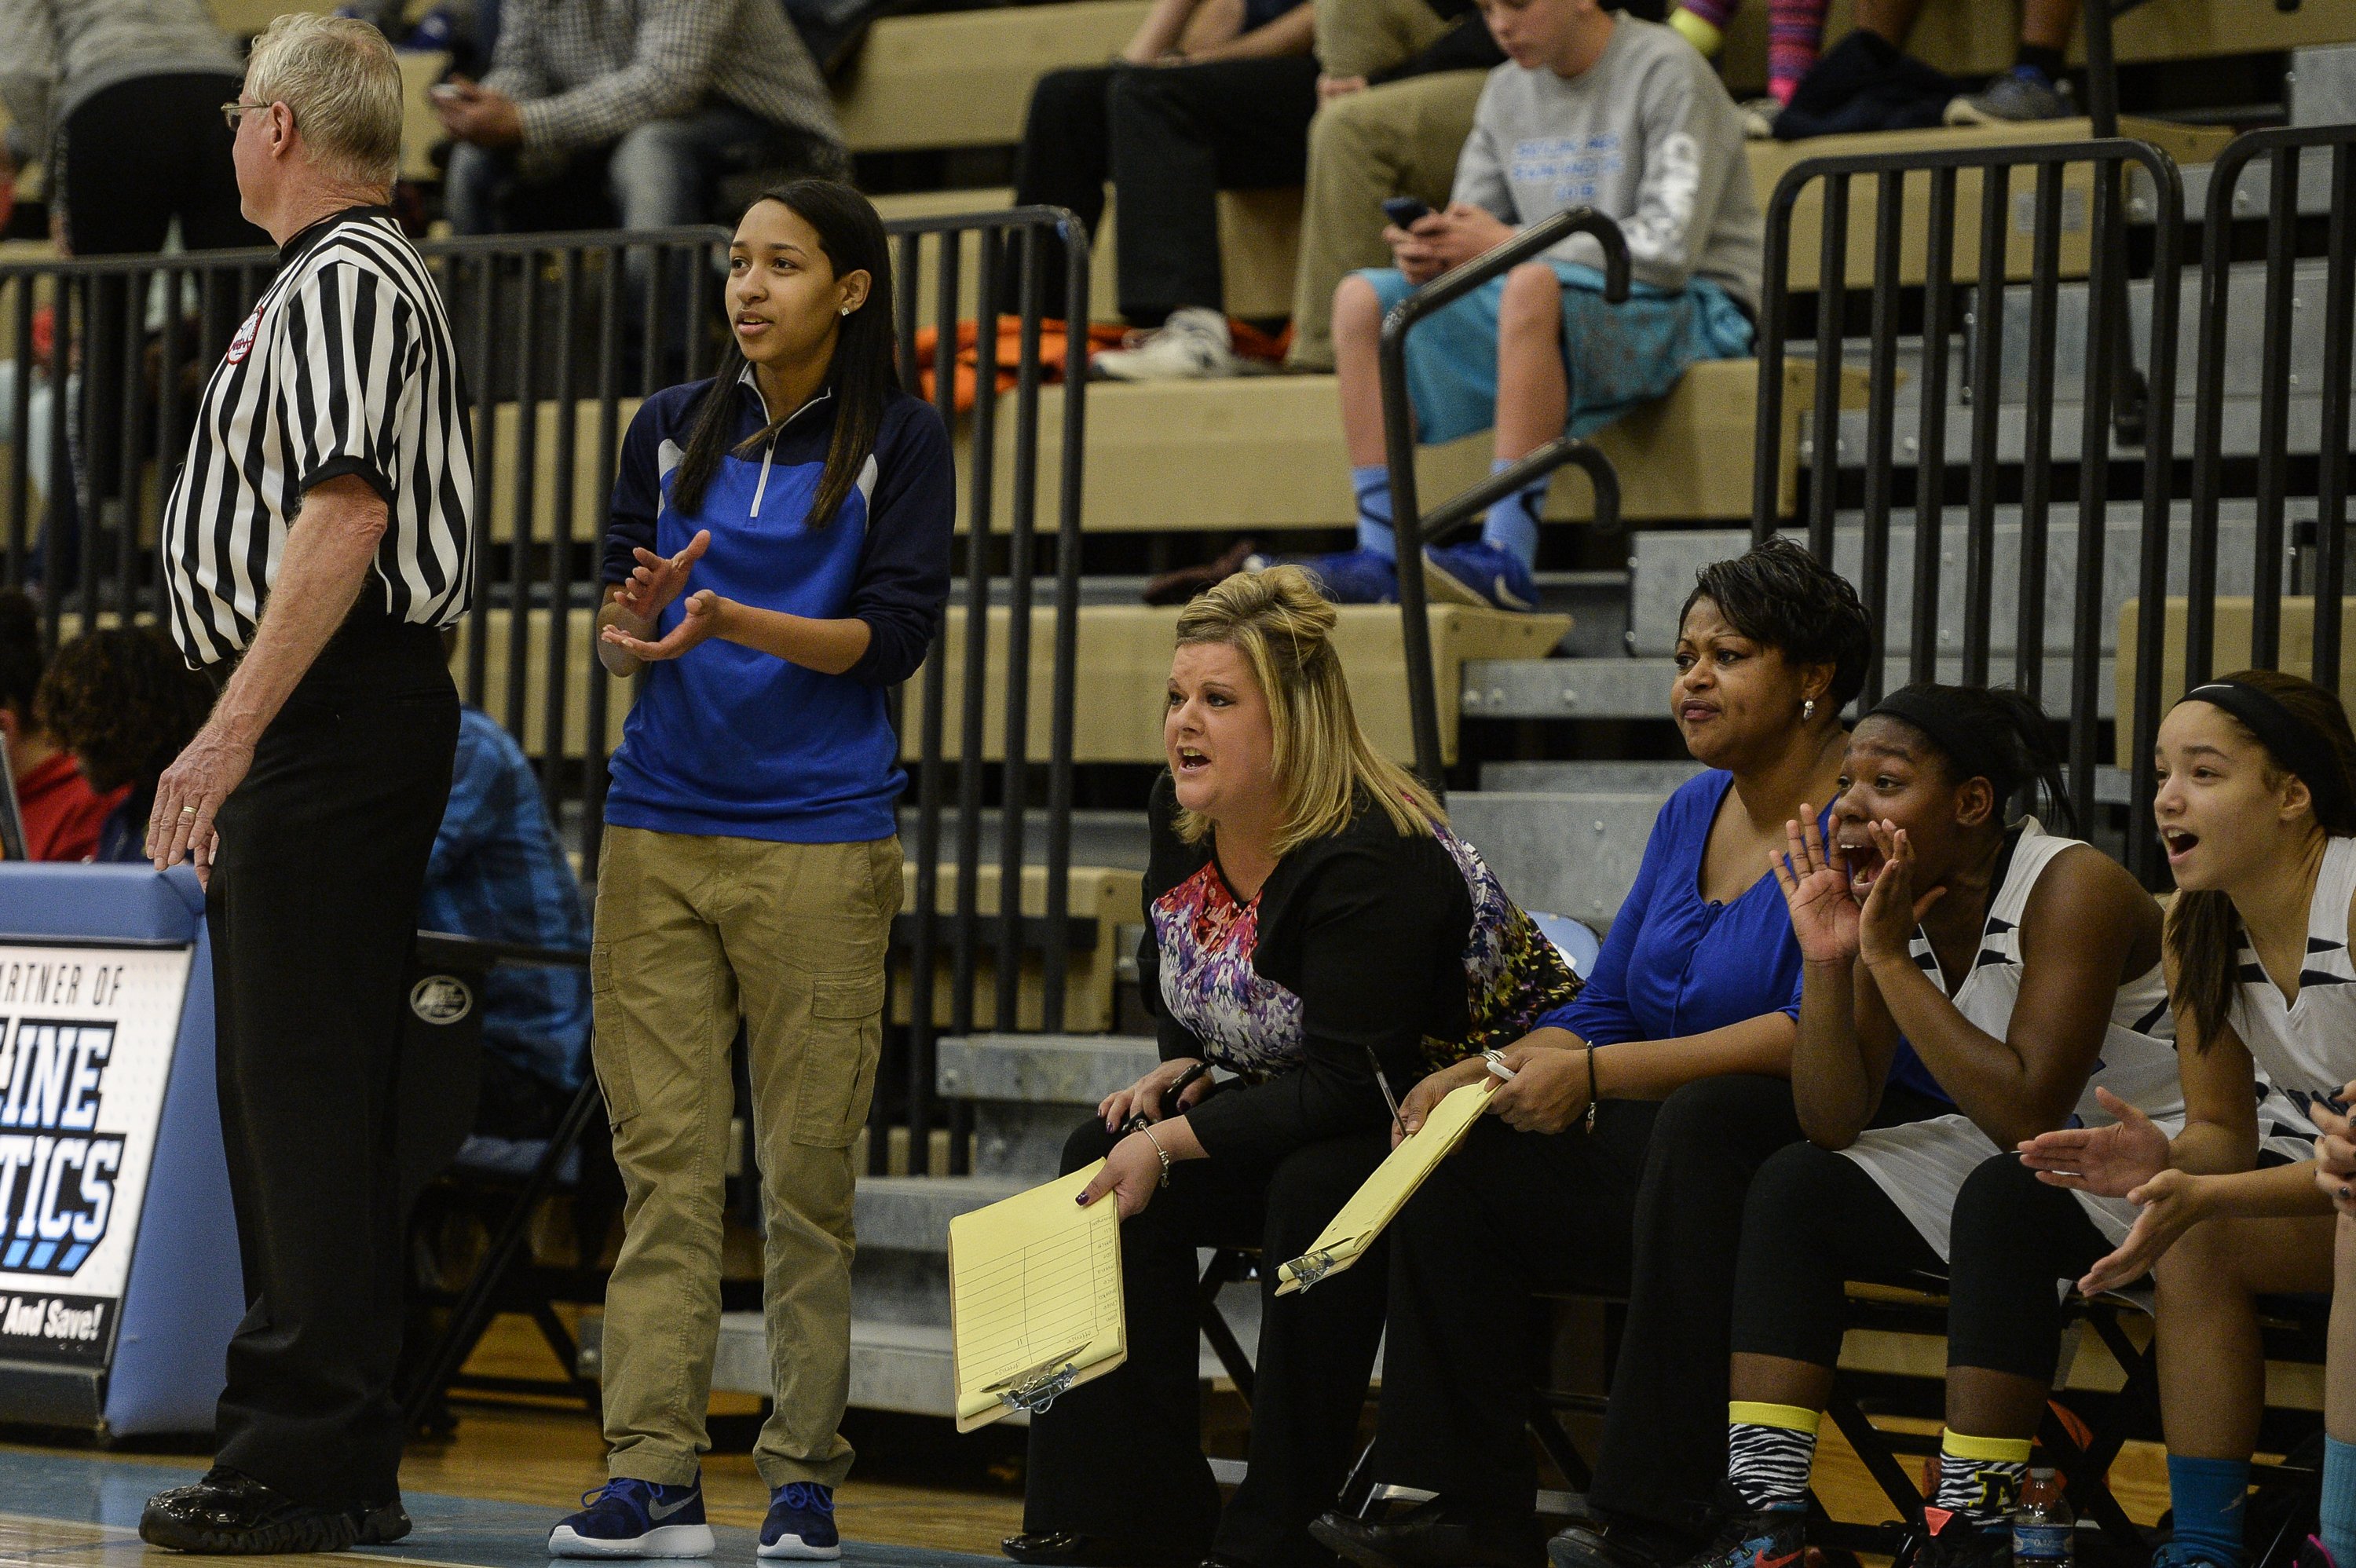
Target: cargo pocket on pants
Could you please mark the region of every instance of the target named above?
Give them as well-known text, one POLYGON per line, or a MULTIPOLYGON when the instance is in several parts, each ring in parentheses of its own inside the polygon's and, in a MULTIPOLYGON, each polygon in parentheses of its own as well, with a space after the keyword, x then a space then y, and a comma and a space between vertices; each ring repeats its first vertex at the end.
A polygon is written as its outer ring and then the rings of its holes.
POLYGON ((814 984, 809 1033, 802 1049, 790 1136, 794 1142, 810 1147, 839 1147, 850 1146, 867 1117, 880 1051, 884 977, 881 972, 852 977, 820 977, 814 984))

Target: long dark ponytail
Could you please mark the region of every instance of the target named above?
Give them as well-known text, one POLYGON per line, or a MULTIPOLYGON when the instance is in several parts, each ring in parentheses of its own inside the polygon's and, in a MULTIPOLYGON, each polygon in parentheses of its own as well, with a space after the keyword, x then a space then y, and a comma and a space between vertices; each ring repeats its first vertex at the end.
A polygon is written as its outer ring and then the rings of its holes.
MULTIPOLYGON (((2204 1052, 2226 1025, 2238 978, 2239 922, 2229 894, 2217 889, 2180 891, 2170 905, 2164 937, 2177 971, 2173 994, 2179 1012, 2190 1017, 2198 1049, 2204 1052)), ((2326 781, 2308 780, 2318 830, 2334 837, 2356 833, 2356 738, 2343 706, 2334 694, 2301 677, 2273 670, 2251 669, 2219 677, 2222 682, 2250 688, 2265 695, 2319 739, 2340 777, 2337 790, 2326 781)), ((2250 737, 2266 750, 2270 784, 2292 771, 2253 731, 2250 737)), ((2228 714, 2246 733, 2248 725, 2228 714)))
MULTIPOLYGON (((755 201, 777 201, 815 229, 837 277, 863 269, 872 283, 862 303, 841 320, 826 382, 835 403, 832 438, 808 523, 817 528, 832 521, 875 447, 886 400, 897 387, 894 293, 889 242, 881 219, 870 201, 845 183, 805 176, 766 190, 755 201)), ((695 424, 673 480, 671 504, 682 516, 697 513, 735 429, 734 389, 746 362, 732 334, 719 372, 702 399, 695 424)), ((796 411, 779 411, 772 423, 734 448, 739 456, 757 452, 796 411)))

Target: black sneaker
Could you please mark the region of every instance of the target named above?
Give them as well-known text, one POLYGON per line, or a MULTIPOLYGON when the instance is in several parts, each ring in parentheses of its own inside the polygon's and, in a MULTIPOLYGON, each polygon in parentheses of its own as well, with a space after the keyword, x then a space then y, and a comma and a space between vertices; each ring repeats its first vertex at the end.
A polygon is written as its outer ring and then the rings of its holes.
POLYGON ((1934 1532, 1924 1541, 1914 1560, 1915 1568, 2010 1568, 2012 1556, 2010 1531, 2006 1528, 1976 1526, 1968 1518, 1957 1512, 1945 1517, 1934 1532))
POLYGON ((1436 1502, 1426 1502, 1376 1522, 1330 1510, 1311 1523, 1310 1534, 1318 1542, 1360 1568, 1537 1568, 1546 1561, 1535 1520, 1462 1516, 1436 1502))
POLYGON ((1547 1543, 1550 1568, 1671 1568, 1692 1556, 1694 1538, 1644 1520, 1620 1517, 1590 1518, 1574 1520, 1547 1543))
POLYGON ((357 1530, 356 1545, 382 1545, 398 1541, 411 1533, 412 1524, 397 1494, 390 1502, 379 1505, 355 1504, 351 1511, 357 1530))
POLYGON ((355 1543, 360 1526, 354 1513, 300 1503, 231 1467, 216 1466, 199 1483, 162 1492, 148 1499, 138 1528, 141 1538, 149 1544, 187 1552, 210 1554, 326 1553, 344 1551, 355 1543))
POLYGON ((1684 1568, 1804 1568, 1806 1516, 1804 1508, 1761 1510, 1746 1510, 1730 1515, 1712 1541, 1687 1561, 1684 1568))

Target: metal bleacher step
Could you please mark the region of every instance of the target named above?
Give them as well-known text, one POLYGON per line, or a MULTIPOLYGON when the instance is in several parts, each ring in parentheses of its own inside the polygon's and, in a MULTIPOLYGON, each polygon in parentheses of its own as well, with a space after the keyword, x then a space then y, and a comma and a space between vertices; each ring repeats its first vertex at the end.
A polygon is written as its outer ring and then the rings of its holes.
MULTIPOLYGON (((1668 657, 1595 658, 1469 661, 1463 668, 1461 708, 1465 720, 1668 720, 1668 694, 1675 666, 1668 657)), ((2042 662, 2041 688, 2046 708, 2058 715, 2066 706, 2072 664, 2069 655, 2048 652, 2042 662)), ((2097 677, 2097 719, 2113 718, 2115 705, 2115 661, 2107 654, 2101 658, 2097 677)), ((2014 658, 2008 654, 1990 657, 1987 679, 1994 686, 2014 679, 2014 658)), ((1963 677, 1961 655, 1939 659, 1939 680, 1954 683, 1963 677)))

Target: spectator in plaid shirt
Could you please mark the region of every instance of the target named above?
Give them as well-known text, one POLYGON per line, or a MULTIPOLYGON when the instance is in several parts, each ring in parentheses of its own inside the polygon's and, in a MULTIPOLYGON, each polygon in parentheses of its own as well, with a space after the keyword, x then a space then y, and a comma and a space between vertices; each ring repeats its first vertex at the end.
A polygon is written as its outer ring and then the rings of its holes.
MULTIPOLYGON (((451 795, 432 850, 420 907, 420 927, 495 941, 586 951, 591 934, 579 885, 550 820, 533 768, 515 741, 482 709, 462 706, 451 795)), ((484 1072, 477 1130, 514 1139, 544 1136, 552 1130, 585 1072, 590 1012, 586 973, 583 970, 506 965, 484 981, 484 1072)))
POLYGON ((622 229, 648 229, 710 221, 721 176, 755 170, 845 176, 850 162, 821 75, 776 0, 507 0, 489 71, 479 85, 457 78, 435 94, 440 117, 455 141, 446 186, 447 213, 458 234, 581 228, 584 197, 594 204, 600 182, 622 229))

